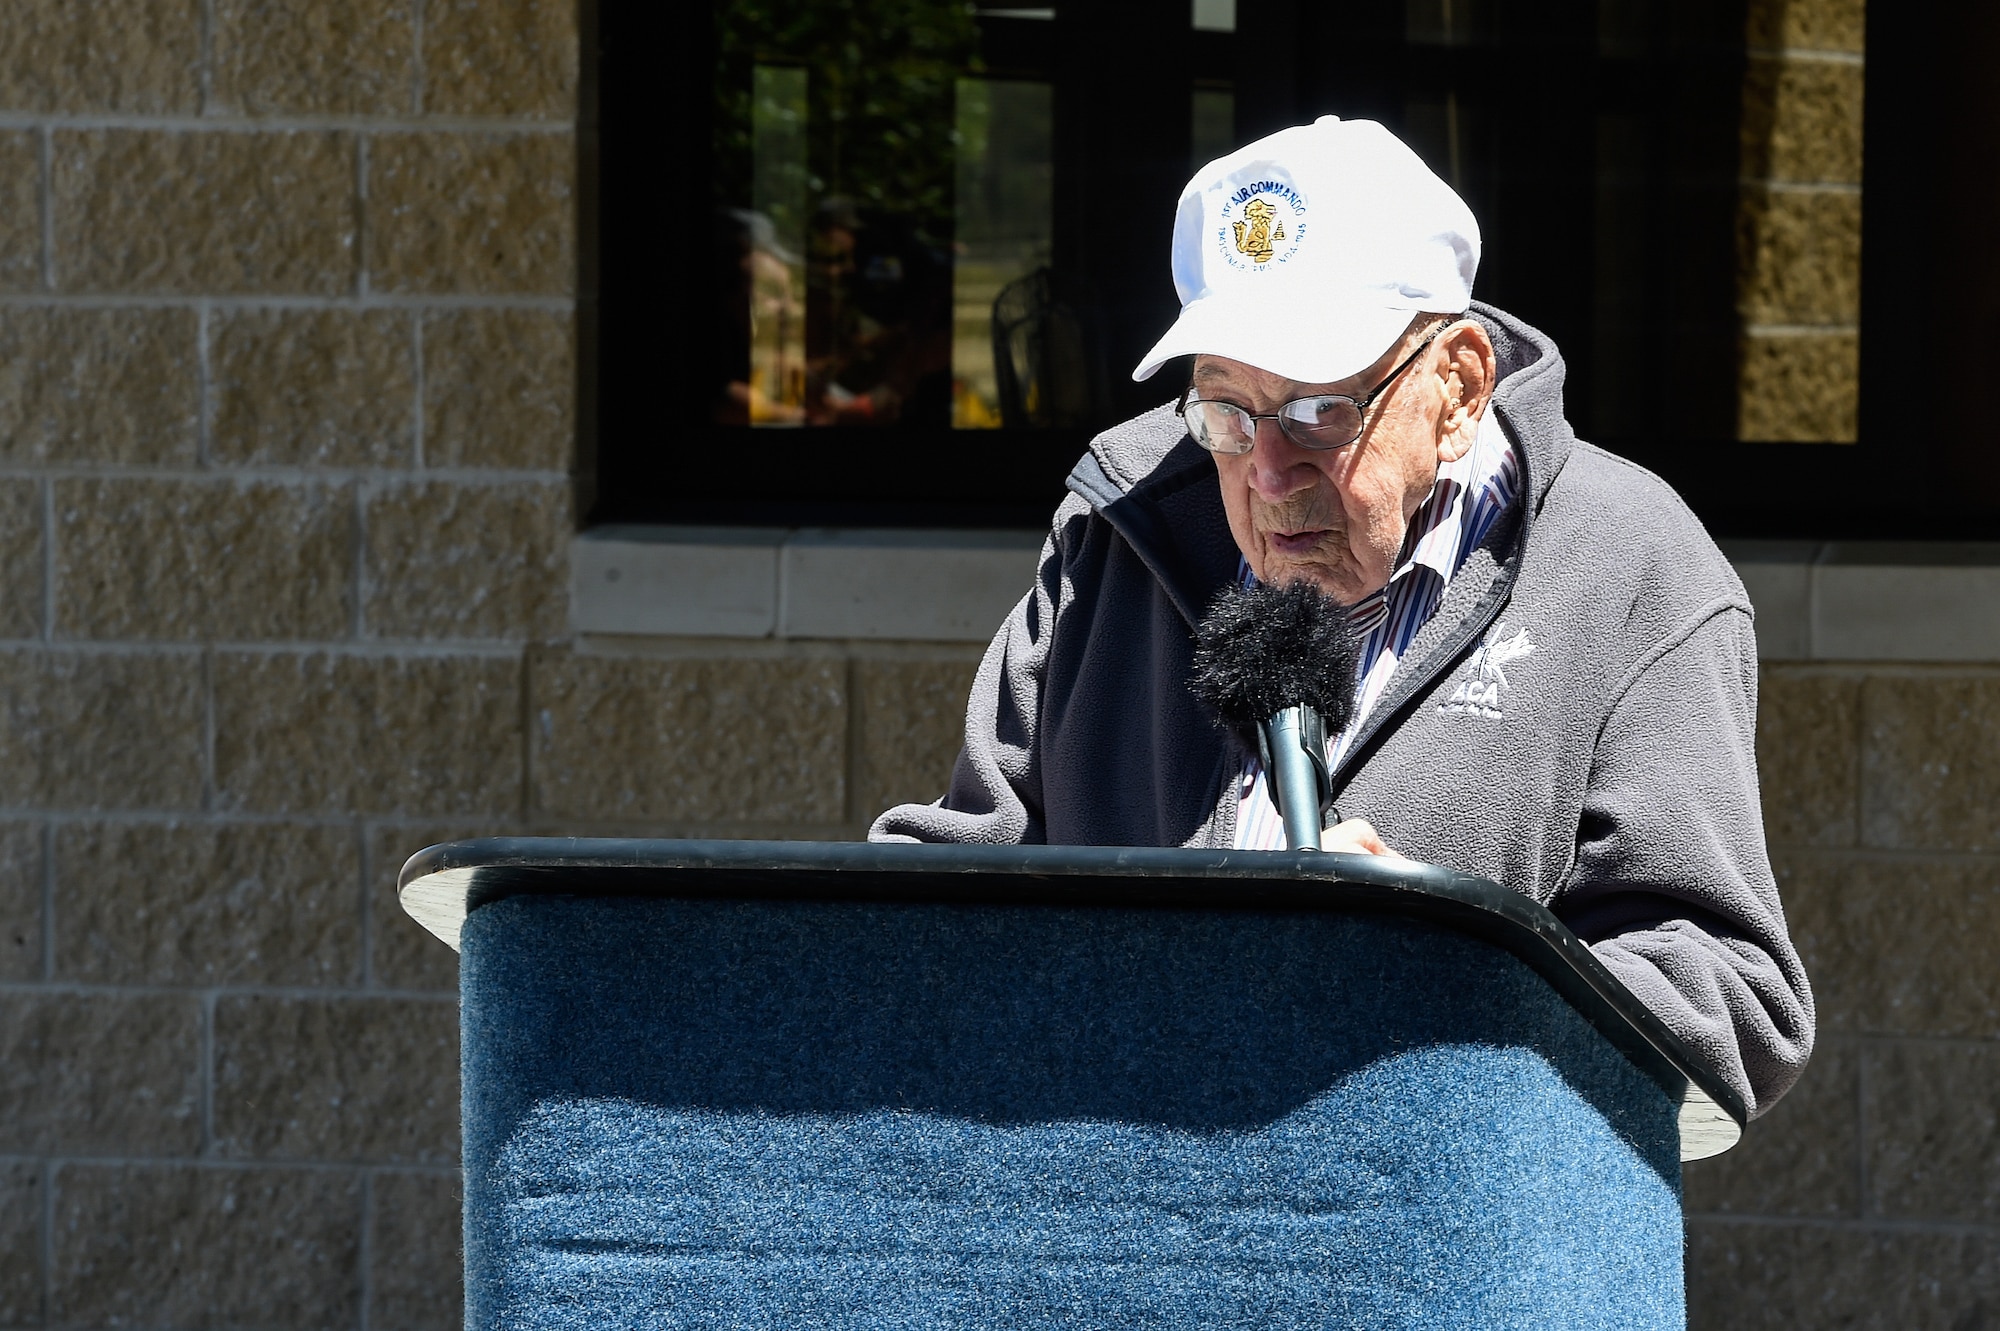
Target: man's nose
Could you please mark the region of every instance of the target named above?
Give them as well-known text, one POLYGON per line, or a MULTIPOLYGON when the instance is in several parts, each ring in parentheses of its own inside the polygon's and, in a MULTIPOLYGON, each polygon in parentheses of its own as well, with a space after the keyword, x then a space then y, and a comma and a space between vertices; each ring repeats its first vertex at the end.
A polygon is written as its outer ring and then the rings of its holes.
POLYGON ((1250 455, 1250 484, 1255 494, 1268 502, 1278 502, 1313 484, 1314 470, 1306 455, 1307 451, 1285 436, 1276 419, 1265 418, 1256 421, 1253 448, 1250 455))

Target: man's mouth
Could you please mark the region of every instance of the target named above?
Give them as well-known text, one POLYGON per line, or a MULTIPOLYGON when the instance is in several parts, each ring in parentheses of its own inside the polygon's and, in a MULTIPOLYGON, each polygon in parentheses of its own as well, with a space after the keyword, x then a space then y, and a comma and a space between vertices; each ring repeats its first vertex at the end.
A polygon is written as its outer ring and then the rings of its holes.
POLYGON ((1329 529, 1309 529, 1295 532, 1270 531, 1266 535, 1266 540, 1272 550, 1278 553, 1294 556, 1306 554, 1318 547, 1329 536, 1329 529))

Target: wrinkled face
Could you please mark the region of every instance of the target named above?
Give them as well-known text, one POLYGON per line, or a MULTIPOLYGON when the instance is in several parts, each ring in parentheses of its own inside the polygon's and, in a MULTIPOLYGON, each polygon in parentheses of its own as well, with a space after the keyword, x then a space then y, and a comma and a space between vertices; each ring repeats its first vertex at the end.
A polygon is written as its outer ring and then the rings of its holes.
MULTIPOLYGON (((1349 604, 1386 585, 1400 551, 1409 519, 1433 489, 1439 462, 1460 456, 1470 443, 1480 403, 1472 403, 1470 413, 1452 400, 1460 388, 1445 347, 1434 345, 1417 358, 1371 407, 1359 441, 1342 449, 1312 450, 1290 441, 1273 420, 1258 421, 1254 449, 1242 455, 1214 454, 1231 533, 1254 574, 1266 583, 1310 579, 1336 600, 1349 604)), ((1198 356, 1193 373, 1194 392, 1203 399, 1230 401, 1257 415, 1274 413, 1288 400, 1332 392, 1364 399, 1437 322, 1420 323, 1363 373, 1333 384, 1313 384, 1290 380, 1224 357, 1198 356)))

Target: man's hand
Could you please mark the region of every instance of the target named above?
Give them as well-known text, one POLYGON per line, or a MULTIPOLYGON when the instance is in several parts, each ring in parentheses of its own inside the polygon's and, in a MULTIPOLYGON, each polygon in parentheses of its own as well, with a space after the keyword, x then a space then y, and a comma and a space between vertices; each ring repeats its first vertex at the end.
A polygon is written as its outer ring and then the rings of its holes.
POLYGON ((1385 844, 1372 826, 1365 819, 1347 819, 1323 831, 1321 848, 1327 852, 1360 853, 1399 859, 1404 859, 1385 844))

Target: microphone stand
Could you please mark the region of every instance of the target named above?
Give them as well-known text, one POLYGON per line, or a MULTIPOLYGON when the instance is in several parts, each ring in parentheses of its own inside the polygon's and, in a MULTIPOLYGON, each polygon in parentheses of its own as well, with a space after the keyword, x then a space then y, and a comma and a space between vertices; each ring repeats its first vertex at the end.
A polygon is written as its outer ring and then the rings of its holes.
POLYGON ((1326 761, 1326 738, 1324 720, 1313 707, 1297 706, 1284 708, 1258 725, 1260 756, 1270 780, 1273 798, 1284 824, 1288 846, 1294 850, 1321 850, 1324 819, 1332 805, 1330 775, 1326 761))

